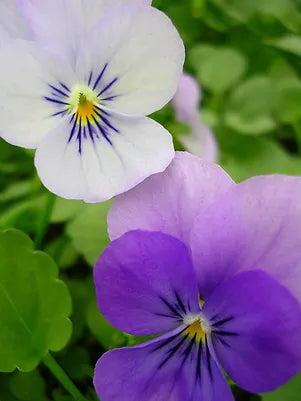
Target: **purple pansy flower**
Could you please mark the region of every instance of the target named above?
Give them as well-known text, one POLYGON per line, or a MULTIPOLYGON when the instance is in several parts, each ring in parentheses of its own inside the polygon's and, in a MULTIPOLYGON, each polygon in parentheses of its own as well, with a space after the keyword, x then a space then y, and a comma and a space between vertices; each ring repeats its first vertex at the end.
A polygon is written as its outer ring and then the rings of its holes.
POLYGON ((301 309, 300 305, 301 253, 299 245, 301 238, 300 222, 301 208, 297 200, 301 189, 301 179, 296 177, 275 176, 255 177, 238 185, 217 165, 204 163, 198 158, 185 153, 178 153, 166 172, 151 177, 135 189, 117 198, 110 213, 109 226, 111 237, 116 238, 103 253, 95 267, 95 283, 99 308, 107 319, 118 328, 133 335, 162 335, 139 346, 108 351, 97 363, 94 380, 95 387, 101 401, 118 401, 121 394, 124 401, 193 401, 228 401, 234 400, 223 374, 222 369, 241 387, 251 392, 271 391, 289 379, 301 369, 301 309))
POLYGON ((203 294, 211 290, 226 278, 240 271, 258 269, 266 271, 286 286, 301 303, 301 204, 299 200, 301 196, 301 177, 271 175, 254 177, 236 185, 226 172, 216 164, 203 162, 200 158, 184 152, 177 152, 173 161, 164 173, 154 175, 132 190, 117 197, 108 215, 108 226, 110 238, 114 239, 129 231, 138 229, 163 232, 179 239, 190 249, 191 256, 199 274, 199 285, 203 294))
POLYGON ((180 140, 184 147, 190 152, 200 157, 204 160, 210 162, 216 161, 218 157, 218 149, 216 140, 214 135, 211 131, 201 120, 199 114, 199 106, 201 99, 201 89, 195 78, 183 72, 178 89, 172 101, 177 120, 189 125, 191 129, 191 134, 180 136, 180 140))

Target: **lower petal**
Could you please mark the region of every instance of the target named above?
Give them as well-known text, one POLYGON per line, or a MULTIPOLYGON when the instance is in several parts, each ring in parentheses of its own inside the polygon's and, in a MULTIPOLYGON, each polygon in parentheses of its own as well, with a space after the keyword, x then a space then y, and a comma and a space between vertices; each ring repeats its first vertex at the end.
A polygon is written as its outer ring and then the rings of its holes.
POLYGON ((54 130, 48 133, 37 149, 35 162, 40 177, 44 185, 51 191, 60 196, 71 199, 79 199, 89 202, 95 202, 104 201, 135 186, 150 175, 164 170, 172 160, 174 153, 171 135, 161 126, 149 118, 129 118, 105 114, 104 120, 100 124, 87 127, 79 126, 72 120, 65 120, 54 130))
POLYGON ((212 340, 219 360, 222 366, 234 381, 241 387, 251 392, 260 392, 271 391, 293 377, 301 369, 301 309, 298 302, 285 287, 279 284, 273 277, 261 271, 255 270, 240 273, 225 281, 216 288, 205 303, 202 311, 209 321, 212 328, 212 340))
POLYGON ((208 350, 201 342, 192 344, 190 340, 183 341, 183 335, 179 330, 168 334, 168 335, 135 347, 119 349, 107 352, 97 363, 94 376, 94 385, 101 401, 119 401, 122 395, 122 401, 189 401, 193 400, 208 401, 234 401, 234 400, 223 374, 211 356, 208 350))

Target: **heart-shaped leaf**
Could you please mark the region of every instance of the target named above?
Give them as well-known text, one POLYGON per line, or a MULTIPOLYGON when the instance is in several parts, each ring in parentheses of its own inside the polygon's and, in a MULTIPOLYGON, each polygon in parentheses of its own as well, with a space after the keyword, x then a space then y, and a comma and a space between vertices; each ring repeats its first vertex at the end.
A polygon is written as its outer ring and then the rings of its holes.
POLYGON ((57 278, 57 267, 54 262, 47 254, 33 250, 33 244, 29 237, 19 231, 10 229, 0 232, 0 328, 0 371, 10 372, 17 368, 22 371, 31 371, 36 367, 49 350, 58 351, 66 345, 71 333, 71 323, 68 317, 71 312, 71 301, 68 290, 64 283, 57 278))

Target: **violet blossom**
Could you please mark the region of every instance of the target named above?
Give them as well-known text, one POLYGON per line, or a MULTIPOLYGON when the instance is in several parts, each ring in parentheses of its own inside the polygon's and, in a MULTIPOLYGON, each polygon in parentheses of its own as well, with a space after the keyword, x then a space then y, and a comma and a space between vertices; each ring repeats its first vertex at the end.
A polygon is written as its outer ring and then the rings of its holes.
POLYGON ((94 274, 98 304, 101 311, 110 322, 121 330, 133 335, 161 335, 141 345, 109 351, 101 357, 96 366, 94 380, 96 391, 102 401, 117 401, 122 393, 123 401, 187 401, 193 400, 212 401, 234 401, 222 369, 242 388, 255 393, 273 391, 301 370, 301 276, 300 223, 301 209, 298 195, 301 191, 300 177, 274 176, 255 177, 237 185, 218 165, 206 163, 190 154, 178 152, 174 160, 164 173, 152 176, 134 189, 116 198, 109 216, 109 232, 113 241, 103 253, 96 265, 94 274))

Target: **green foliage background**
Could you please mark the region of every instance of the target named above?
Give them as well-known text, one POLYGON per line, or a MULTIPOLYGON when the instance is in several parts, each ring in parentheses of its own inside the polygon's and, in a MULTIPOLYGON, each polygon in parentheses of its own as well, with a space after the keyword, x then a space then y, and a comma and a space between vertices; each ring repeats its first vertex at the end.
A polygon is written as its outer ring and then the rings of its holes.
MULTIPOLYGON (((89 400, 98 400, 92 388, 93 365, 103 352, 113 347, 133 344, 142 340, 127 335, 115 329, 106 322, 97 309, 92 278, 92 267, 102 250, 108 243, 106 228, 106 215, 111 203, 88 205, 81 202, 62 200, 48 193, 40 183, 33 166, 33 152, 11 146, 0 139, 0 372, 0 401, 67 401, 72 399, 45 367, 44 361, 50 351, 56 351, 55 358, 89 400), (32 251, 41 248, 45 253, 32 251)), ((153 4, 171 17, 184 40, 187 52, 185 70, 195 76, 203 89, 200 116, 216 135, 219 147, 219 162, 237 182, 253 175, 275 173, 301 175, 301 3, 296 0, 154 0, 153 4)), ((273 394, 251 395, 235 387, 233 389, 237 401, 299 401, 301 389, 300 375, 273 394)), ((171 105, 167 106, 152 116, 172 132, 177 149, 181 149, 181 135, 189 134, 189 129, 176 121, 171 105)))

